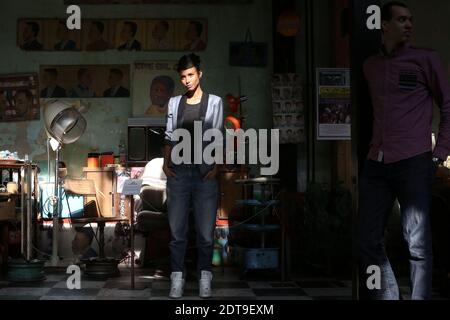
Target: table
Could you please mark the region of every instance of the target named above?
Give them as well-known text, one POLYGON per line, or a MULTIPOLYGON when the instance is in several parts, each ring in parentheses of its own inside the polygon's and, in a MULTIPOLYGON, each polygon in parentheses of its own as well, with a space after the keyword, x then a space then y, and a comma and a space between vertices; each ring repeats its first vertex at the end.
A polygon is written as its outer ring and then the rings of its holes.
POLYGON ((86 260, 85 263, 86 264, 85 275, 91 278, 96 279, 103 280, 108 278, 120 276, 120 272, 118 268, 118 264, 120 263, 120 259, 108 258, 105 255, 104 249, 105 245, 104 234, 104 227, 107 222, 117 222, 128 221, 128 218, 112 217, 91 217, 87 218, 72 218, 72 223, 78 223, 83 224, 92 223, 96 223, 98 227, 99 233, 99 237, 98 241, 99 247, 99 254, 98 258, 90 260, 86 260))
POLYGON ((91 223, 96 223, 99 229, 99 237, 98 241, 99 247, 99 259, 105 259, 104 248, 105 247, 104 232, 105 224, 108 222, 119 222, 128 221, 128 219, 127 218, 115 217, 90 217, 88 218, 73 218, 71 219, 72 223, 86 224, 91 223))

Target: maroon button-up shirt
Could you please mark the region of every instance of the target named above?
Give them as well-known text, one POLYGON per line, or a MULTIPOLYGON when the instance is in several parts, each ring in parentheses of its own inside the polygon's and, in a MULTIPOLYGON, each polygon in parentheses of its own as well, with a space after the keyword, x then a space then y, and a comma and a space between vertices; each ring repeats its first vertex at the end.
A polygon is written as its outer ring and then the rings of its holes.
POLYGON ((364 62, 364 73, 368 83, 373 105, 374 115, 373 136, 368 157, 369 159, 391 163, 406 159, 432 150, 432 121, 434 100, 440 109, 440 125, 433 156, 446 160, 450 152, 450 87, 447 73, 436 52, 428 49, 420 49, 405 45, 388 55, 382 51, 378 54, 370 57, 364 62))

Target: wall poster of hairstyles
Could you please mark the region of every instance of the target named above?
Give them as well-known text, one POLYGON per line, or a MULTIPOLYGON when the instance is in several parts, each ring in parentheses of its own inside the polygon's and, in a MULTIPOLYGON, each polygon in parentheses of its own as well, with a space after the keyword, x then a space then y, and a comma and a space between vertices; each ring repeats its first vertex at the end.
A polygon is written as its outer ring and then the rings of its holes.
POLYGON ((130 74, 129 65, 40 65, 40 98, 130 98, 130 74))
POLYGON ((81 30, 68 30, 63 19, 27 19, 23 18, 18 20, 17 35, 17 45, 20 49, 30 51, 95 51, 116 50, 125 52, 130 51, 185 51, 196 52, 206 50, 208 39, 208 22, 204 19, 87 19, 82 21, 81 30))
POLYGON ((132 113, 134 117, 150 116, 153 117, 165 117, 167 110, 167 105, 170 98, 183 93, 183 88, 178 79, 177 66, 177 61, 150 61, 146 62, 139 62, 135 63, 133 83, 133 104, 132 113))
POLYGON ((27 73, 23 74, 0 75, 0 121, 5 122, 40 120, 40 109, 38 93, 38 75, 34 73, 27 73))

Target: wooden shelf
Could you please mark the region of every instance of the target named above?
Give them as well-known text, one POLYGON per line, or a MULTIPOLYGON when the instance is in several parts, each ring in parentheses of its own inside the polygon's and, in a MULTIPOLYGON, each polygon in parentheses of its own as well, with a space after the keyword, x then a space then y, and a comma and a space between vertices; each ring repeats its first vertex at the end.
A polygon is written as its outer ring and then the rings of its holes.
POLYGON ((15 196, 19 197, 22 195, 19 193, 12 193, 4 192, 0 192, 0 197, 8 197, 15 196))

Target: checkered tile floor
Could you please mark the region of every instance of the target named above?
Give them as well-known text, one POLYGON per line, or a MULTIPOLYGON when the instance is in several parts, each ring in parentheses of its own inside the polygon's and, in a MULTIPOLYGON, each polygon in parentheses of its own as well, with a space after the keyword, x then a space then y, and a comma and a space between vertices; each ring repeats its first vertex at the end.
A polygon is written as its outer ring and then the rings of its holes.
MULTIPOLYGON (((137 269, 135 278, 136 290, 130 290, 130 273, 128 268, 121 268, 121 276, 117 278, 112 278, 105 281, 92 281, 82 276, 81 290, 69 290, 66 286, 66 280, 68 276, 64 271, 47 270, 45 281, 34 283, 12 283, 4 280, 0 282, 0 300, 133 300, 168 300, 169 280, 165 277, 158 278, 151 276, 153 270, 137 269)), ((227 268, 223 274, 220 269, 214 270, 213 291, 213 300, 351 300, 351 280, 338 280, 327 278, 294 278, 289 281, 283 282, 275 278, 255 277, 240 281, 236 270, 227 268)), ((196 279, 187 279, 183 300, 198 300, 198 287, 196 279)), ((409 299, 408 288, 401 286, 401 290, 405 299, 409 299)))

